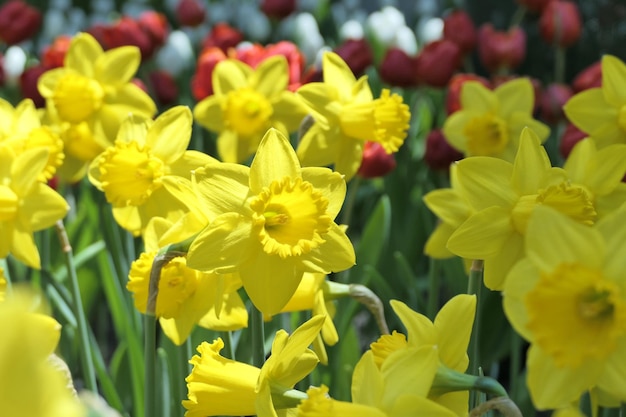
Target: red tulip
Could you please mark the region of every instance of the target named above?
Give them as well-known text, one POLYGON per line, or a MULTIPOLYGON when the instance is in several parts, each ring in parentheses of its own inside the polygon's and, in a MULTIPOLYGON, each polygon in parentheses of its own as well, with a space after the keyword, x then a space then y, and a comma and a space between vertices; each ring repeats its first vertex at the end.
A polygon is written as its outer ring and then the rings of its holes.
POLYGON ((546 42, 557 45, 561 47, 568 47, 577 42, 580 37, 581 31, 581 19, 578 7, 574 2, 559 0, 554 0, 548 4, 541 14, 539 25, 541 35, 546 42))
POLYGON ((470 52, 475 48, 477 40, 477 33, 476 28, 470 16, 464 11, 460 10, 456 10, 444 18, 443 37, 457 44, 464 54, 470 52))
POLYGON ((41 65, 35 65, 24 70, 24 72, 20 75, 20 79, 19 83, 22 97, 31 99, 37 108, 41 108, 45 107, 45 100, 38 90, 38 80, 41 75, 49 69, 41 65))
POLYGON ((9 0, 0 7, 0 40, 10 45, 19 43, 32 37, 40 29, 42 18, 41 13, 35 8, 20 0, 9 0))
POLYGON ((588 136, 586 133, 578 129, 577 127, 570 123, 566 127, 564 131, 561 136, 559 146, 559 152, 563 158, 567 158, 575 145, 580 141, 588 136))
POLYGON ((213 94, 212 79, 213 70, 218 62, 225 60, 227 58, 223 51, 216 47, 211 47, 204 50, 198 59, 195 73, 192 78, 191 83, 191 88, 192 94, 197 101, 213 94))
POLYGON ((296 0, 263 0, 260 6, 261 10, 269 17, 281 19, 286 17, 295 11, 296 7, 296 0))
POLYGON ((444 39, 428 43, 417 57, 415 63, 415 71, 418 83, 429 85, 429 86, 442 88, 446 86, 453 75, 459 67, 461 60, 461 52, 459 47, 454 42, 444 39))
POLYGON ((462 86, 466 81, 477 81, 483 84, 485 87, 490 88, 490 82, 484 78, 474 74, 455 74, 448 83, 448 89, 446 99, 446 108, 448 116, 461 108, 460 99, 460 94, 462 86))
POLYGON ((49 45, 44 48, 41 54, 41 62, 43 66, 49 69, 61 67, 64 65, 64 59, 70 45, 72 38, 67 35, 60 35, 49 45))
POLYGON ((572 97, 573 92, 570 86, 568 85, 557 83, 553 83, 549 85, 541 92, 539 100, 539 105, 542 119, 551 124, 554 124, 563 118, 563 105, 572 97))
POLYGON ((396 165, 394 154, 388 154, 380 144, 376 142, 368 142, 365 143, 361 165, 358 170, 357 175, 363 178, 372 178, 383 177, 395 169, 396 165))
POLYGON ((168 105, 177 101, 179 96, 179 89, 176 81, 171 74, 163 70, 157 70, 149 73, 149 81, 152 88, 152 91, 157 101, 163 105, 168 105))
POLYGON ((588 89, 592 88, 601 87, 602 83, 602 70, 601 61, 597 61, 597 62, 589 66, 580 72, 573 80, 572 85, 574 92, 579 92, 588 89))
POLYGON ((463 154, 458 151, 448 143, 443 133, 440 129, 433 129, 428 135, 426 139, 426 147, 424 155, 424 161, 432 170, 448 170, 450 165, 454 162, 463 158, 463 154))
POLYGON ((486 23, 480 27, 478 37, 478 51, 481 62, 490 72, 496 72, 502 69, 512 70, 518 67, 524 59, 526 54, 526 33, 519 27, 515 27, 506 32, 500 31, 496 31, 490 23, 486 23))
POLYGON ((333 49, 338 55, 342 58, 357 77, 361 76, 365 71, 373 62, 373 53, 371 48, 365 39, 359 39, 357 40, 349 39, 333 49))
POLYGON ((415 59, 399 48, 390 48, 387 51, 379 67, 379 73, 383 81, 393 86, 402 87, 410 87, 416 85, 415 66, 415 59))
POLYGON ((206 17, 206 10, 204 4, 201 0, 179 0, 175 8, 175 16, 178 23, 183 26, 196 27, 203 23, 206 17))
POLYGON ((217 47, 225 53, 228 53, 228 49, 236 47, 244 38, 241 32, 225 23, 217 23, 212 29, 208 35, 204 40, 202 46, 203 50, 213 47, 217 47))

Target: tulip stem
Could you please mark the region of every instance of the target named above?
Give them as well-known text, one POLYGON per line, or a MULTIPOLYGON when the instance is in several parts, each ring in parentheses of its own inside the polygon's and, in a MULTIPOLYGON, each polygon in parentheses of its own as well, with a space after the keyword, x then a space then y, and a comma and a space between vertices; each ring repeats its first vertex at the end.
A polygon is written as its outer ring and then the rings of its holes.
MULTIPOLYGON (((474 260, 472 263, 469 274, 468 288, 467 293, 470 294, 475 294, 477 299, 475 318, 469 346, 470 366, 470 373, 473 375, 479 375, 480 359, 480 347, 481 313, 481 294, 483 274, 483 260, 474 260)), ((473 402, 469 403, 473 406, 473 402)))
POLYGON ((510 395, 513 399, 517 399, 517 394, 519 375, 521 365, 522 357, 521 359, 522 340, 520 336, 513 330, 511 334, 511 348, 510 369, 509 373, 510 377, 509 390, 510 388, 510 395))
POLYGON ((361 178, 358 176, 354 176, 348 189, 347 197, 344 204, 342 216, 341 221, 342 224, 349 226, 352 216, 358 190, 361 183, 361 178))
POLYGON ((555 50, 554 79, 555 83, 563 83, 565 77, 566 59, 566 52, 565 48, 561 47, 562 46, 555 45, 555 50))
POLYGON ((144 315, 144 334, 145 338, 144 351, 145 370, 144 393, 144 403, 145 417, 152 417, 156 415, 156 383, 155 379, 156 371, 156 317, 151 315, 144 315))
POLYGON ((429 276, 429 291, 428 295, 427 316, 433 321, 438 311, 439 303, 439 291, 440 287, 439 278, 439 263, 435 259, 431 257, 430 259, 429 276))
POLYGON ((252 365, 260 368, 265 361, 264 334, 264 326, 263 315, 256 306, 252 305, 250 317, 250 321, 252 342, 252 365))
POLYGON ((74 314, 77 320, 77 327, 81 345, 79 351, 85 382, 87 389, 95 393, 98 393, 94 364, 92 356, 89 332, 82 301, 81 294, 75 267, 72 248, 70 244, 68 236, 62 220, 58 220, 55 225, 58 238, 60 243, 69 277, 73 299, 74 314))

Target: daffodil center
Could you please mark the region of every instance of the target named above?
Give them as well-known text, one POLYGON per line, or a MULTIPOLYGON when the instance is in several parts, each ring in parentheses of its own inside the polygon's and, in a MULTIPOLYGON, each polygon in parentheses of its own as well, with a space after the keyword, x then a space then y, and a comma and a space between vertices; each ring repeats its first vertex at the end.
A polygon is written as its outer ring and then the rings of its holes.
POLYGON ((224 111, 224 119, 228 128, 232 129, 238 134, 246 137, 261 134, 269 127, 269 122, 273 112, 272 106, 264 96, 250 88, 242 88, 228 93, 226 100, 224 111))
POLYGON ((9 221, 15 218, 17 211, 19 198, 11 188, 6 185, 0 185, 0 221, 9 221))
POLYGON ((96 111, 101 107, 104 95, 104 91, 98 82, 78 74, 74 73, 67 73, 58 82, 52 98, 59 116, 62 120, 74 123, 78 123, 87 119, 96 111))
POLYGON ((623 131, 626 131, 626 105, 622 105, 619 111, 618 116, 618 124, 623 131))
POLYGON ((551 273, 543 273, 534 288, 525 297, 529 320, 528 328, 532 333, 536 343, 553 358, 558 367, 574 367, 585 361, 605 358, 614 351, 617 339, 626 333, 626 302, 618 285, 604 277, 602 271, 575 262, 559 264, 551 273))
POLYGON ((101 157, 99 166, 101 186, 109 202, 115 206, 122 207, 130 205, 137 206, 143 204, 152 193, 162 185, 161 179, 164 174, 164 166, 162 161, 151 154, 147 148, 141 148, 137 142, 126 142, 117 140, 114 147, 108 148, 101 157))
POLYGON ((13 136, 3 143, 14 149, 17 155, 31 149, 45 147, 49 152, 48 161, 41 174, 39 175, 38 180, 44 182, 53 177, 57 169, 63 162, 64 158, 63 147, 63 143, 59 136, 46 126, 41 127, 36 127, 29 131, 25 136, 19 135, 13 136))
POLYGON ((170 261, 166 266, 162 268, 159 284, 159 292, 157 297, 156 310, 157 317, 172 318, 176 318, 179 314, 181 308, 195 292, 198 285, 197 271, 186 267, 186 259, 182 257, 178 257, 170 261))
POLYGON ((74 124, 68 127, 63 133, 64 141, 64 146, 63 151, 67 154, 72 156, 84 162, 92 161, 96 156, 103 152, 104 149, 95 141, 87 123, 83 122, 78 124, 74 124))
POLYGON ((317 247, 324 242, 323 236, 328 230, 333 220, 326 213, 328 201, 320 192, 314 189, 310 183, 298 178, 286 177, 282 179, 272 182, 269 187, 264 188, 258 196, 251 201, 250 206, 254 212, 253 216, 259 235, 259 239, 266 253, 278 255, 283 258, 305 254, 317 247))
POLYGON ((519 233, 524 234, 530 216, 535 207, 540 204, 549 206, 577 221, 584 224, 591 225, 595 222, 597 215, 593 202, 593 198, 587 190, 583 187, 565 181, 557 185, 553 185, 542 190, 537 194, 522 196, 515 205, 512 211, 512 221, 514 226, 519 233))
POLYGON ((403 102, 402 97, 397 94, 392 94, 388 89, 384 89, 378 99, 372 101, 348 104, 342 109, 339 118, 341 129, 346 135, 366 141, 370 140, 380 143, 388 154, 398 151, 404 141, 409 125, 410 114, 408 106, 403 102))
POLYGON ((508 127, 506 122, 497 116, 491 113, 486 113, 470 120, 466 125, 463 132, 467 139, 467 148, 470 155, 479 156, 493 156, 502 152, 506 147, 509 141, 508 127))

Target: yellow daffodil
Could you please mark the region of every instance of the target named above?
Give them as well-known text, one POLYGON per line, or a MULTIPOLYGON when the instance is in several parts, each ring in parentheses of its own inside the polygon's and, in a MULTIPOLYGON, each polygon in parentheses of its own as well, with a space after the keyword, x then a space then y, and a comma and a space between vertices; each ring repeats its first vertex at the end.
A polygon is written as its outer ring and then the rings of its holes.
POLYGON ((354 176, 361 164, 365 141, 372 141, 380 143, 388 154, 396 152, 403 143, 409 127, 410 111, 400 96, 384 88, 379 98, 374 99, 366 76, 356 79, 351 70, 338 54, 326 52, 323 57, 323 68, 324 82, 309 83, 298 89, 297 94, 301 96, 312 111, 315 121, 302 138, 298 148, 298 156, 304 166, 325 166, 334 164, 334 169, 344 175, 348 181, 354 176))
POLYGON ((324 322, 324 316, 314 316, 289 335, 283 329, 277 332, 273 343, 271 355, 260 369, 253 366, 222 357, 218 354, 224 346, 222 340, 218 339, 211 344, 204 342, 197 348, 199 355, 195 355, 190 361, 194 366, 190 375, 186 378, 188 391, 188 400, 183 401, 183 405, 187 410, 185 417, 200 417, 220 415, 234 416, 255 415, 262 417, 277 417, 276 409, 294 407, 299 403, 299 398, 290 398, 293 386, 313 370, 318 362, 317 357, 308 347, 319 332, 324 322))
POLYGON ((10 146, 17 155, 25 150, 42 147, 48 150, 48 161, 43 171, 39 177, 39 181, 46 181, 54 176, 57 168, 63 163, 64 156, 63 151, 63 143, 59 136, 50 128, 41 124, 40 118, 32 100, 26 99, 20 102, 15 108, 7 101, 0 99, 0 146, 10 146))
POLYGON ((2 330, 0 341, 0 410, 3 417, 82 417, 86 414, 74 394, 67 386, 67 381, 64 375, 56 369, 50 359, 59 341, 61 327, 57 321, 41 312, 32 310, 37 303, 36 297, 29 293, 17 291, 0 304, 0 326, 2 330))
POLYGON ((34 268, 40 268, 40 257, 33 238, 33 232, 48 228, 64 217, 70 208, 64 199, 52 189, 38 180, 46 166, 49 158, 47 149, 43 148, 30 149, 18 155, 9 147, 0 147, 0 237, 0 258, 4 258, 10 253, 17 259, 34 268))
POLYGON ((199 151, 186 151, 191 135, 192 117, 189 108, 182 106, 176 106, 165 112, 154 120, 131 117, 122 124, 114 144, 94 159, 89 168, 89 179, 99 189, 104 192, 107 199, 113 206, 113 215, 120 226, 136 235, 142 233, 151 217, 162 217, 175 221, 186 211, 185 205, 169 193, 163 185, 163 178, 169 175, 181 176, 189 178, 193 169, 215 161, 199 151))
POLYGON ((239 272, 245 289, 254 305, 266 315, 276 314, 285 306, 298 287, 304 272, 328 273, 347 269, 355 263, 354 250, 344 231, 333 221, 340 209, 345 196, 346 185, 341 175, 324 168, 302 168, 288 140, 277 130, 271 128, 263 138, 250 168, 242 165, 225 163, 209 165, 194 171, 195 187, 208 213, 220 213, 194 240, 189 249, 187 265, 198 270, 217 272, 239 272))
POLYGON ((339 337, 333 321, 336 309, 333 300, 326 300, 325 288, 329 286, 325 274, 317 273, 304 273, 301 281, 293 295, 287 304, 281 309, 281 313, 311 310, 313 315, 318 315, 327 316, 320 333, 313 342, 313 348, 319 359, 321 364, 328 365, 328 357, 324 345, 333 346, 338 342, 339 337))
POLYGON ((271 127, 277 128, 286 135, 297 130, 301 122, 306 115, 306 110, 299 97, 287 90, 289 78, 287 60, 282 56, 274 56, 265 60, 254 70, 243 62, 231 59, 220 62, 215 68, 213 74, 214 94, 200 101, 194 109, 194 116, 198 123, 209 130, 219 133, 216 147, 223 162, 242 163, 255 152, 263 135, 271 127))
MULTIPOLYGON (((384 335, 376 342, 370 346, 377 366, 382 367, 389 357, 396 352, 408 349, 429 346, 435 346, 437 355, 435 361, 441 369, 447 369, 461 373, 465 372, 469 363, 467 350, 474 320, 476 305, 476 296, 464 295, 457 295, 447 302, 441 309, 432 323, 427 317, 412 310, 405 304, 397 300, 391 300, 392 308, 407 329, 408 340, 403 334, 395 332, 390 335, 384 335)), ((468 390, 448 393, 431 392, 427 397, 454 412, 457 416, 466 416, 469 397, 468 390)))
POLYGON ((450 115, 446 120, 443 127, 444 135, 452 146, 467 156, 490 156, 499 158, 509 161, 513 161, 518 147, 520 135, 524 128, 528 127, 535 131, 541 142, 545 141, 549 134, 549 128, 532 117, 534 102, 534 92, 531 82, 526 78, 519 78, 504 83, 492 91, 485 87, 481 83, 472 81, 464 83, 460 95, 461 109, 450 115))
POLYGON ((602 70, 602 87, 585 90, 575 95, 564 105, 563 109, 567 117, 574 125, 597 141, 600 148, 613 144, 626 142, 626 64, 615 56, 604 55, 601 62, 602 70))
POLYGON ((474 211, 459 189, 456 164, 450 165, 450 188, 442 188, 434 190, 426 194, 423 199, 426 206, 438 217, 439 222, 427 241, 424 248, 424 252, 430 257, 438 259, 445 259, 455 256, 447 247, 447 242, 452 234, 474 211))
POLYGON ((381 367, 377 365, 372 351, 367 351, 356 365, 352 380, 352 402, 338 401, 328 397, 328 388, 324 386, 310 388, 307 392, 308 399, 304 400, 298 407, 298 417, 339 417, 348 416, 371 417, 419 416, 454 417, 455 413, 427 398, 438 365, 436 349, 432 346, 417 347, 409 348, 393 352, 381 367))
POLYGON ((104 51, 95 39, 87 33, 80 33, 73 38, 62 67, 53 69, 45 73, 39 78, 38 88, 45 101, 50 114, 47 121, 55 122, 65 144, 66 162, 74 168, 66 173, 76 175, 95 156, 112 143, 122 122, 131 114, 141 118, 151 118, 156 112, 156 106, 147 94, 131 81, 140 64, 140 50, 133 46, 125 46, 104 51))
POLYGON ((598 151, 589 139, 579 142, 564 165, 565 169, 551 167, 549 159, 537 136, 529 128, 522 132, 518 153, 513 164, 496 158, 484 157, 467 158, 457 163, 459 190, 475 211, 452 235, 448 242, 448 250, 466 259, 484 259, 485 285, 492 290, 501 290, 508 270, 524 255, 523 239, 528 221, 537 206, 546 205, 554 208, 583 224, 590 225, 620 205, 624 200, 624 186, 620 182, 626 171, 626 145, 617 145, 598 151))
POLYGON ((4 301, 7 287, 7 283, 6 279, 4 275, 4 269, 0 267, 0 302, 4 301))
POLYGON ((595 386, 613 398, 624 402, 626 398, 626 300, 624 271, 626 267, 626 248, 624 241, 626 226, 623 220, 626 213, 624 207, 599 221, 593 228, 583 225, 550 208, 539 207, 529 221, 525 238, 527 257, 514 266, 506 280, 504 291, 504 310, 511 324, 531 345, 527 358, 527 382, 532 401, 538 410, 568 407, 584 393, 595 386))

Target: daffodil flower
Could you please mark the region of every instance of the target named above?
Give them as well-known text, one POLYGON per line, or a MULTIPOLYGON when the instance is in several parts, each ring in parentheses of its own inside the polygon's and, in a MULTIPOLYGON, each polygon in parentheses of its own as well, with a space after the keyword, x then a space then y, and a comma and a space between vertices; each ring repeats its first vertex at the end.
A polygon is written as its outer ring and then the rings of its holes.
POLYGON ((268 129, 272 127, 276 128, 286 135, 297 130, 301 122, 306 115, 306 110, 299 97, 287 90, 289 78, 287 60, 282 56, 274 56, 265 60, 254 70, 243 62, 231 59, 218 63, 213 72, 213 82, 214 94, 200 101, 194 109, 194 116, 200 125, 219 134, 217 141, 217 149, 222 162, 242 163, 257 150, 260 140, 268 129))
POLYGON ((186 210, 185 205, 167 191, 163 184, 163 178, 170 175, 185 177, 189 178, 193 169, 216 160, 200 152, 186 150, 191 136, 192 118, 189 108, 182 106, 176 106, 160 115, 156 120, 129 117, 121 126, 114 145, 109 147, 92 161, 89 170, 89 179, 98 189, 104 192, 107 199, 113 206, 113 215, 120 226, 136 235, 142 233, 151 217, 163 217, 175 222, 186 210))
POLYGON ((33 236, 34 232, 50 227, 65 216, 69 209, 67 202, 54 190, 39 180, 49 160, 48 150, 44 148, 37 148, 28 150, 16 155, 10 147, 0 147, 0 237, 0 258, 6 257, 9 253, 22 262, 34 268, 40 268, 40 258, 33 236))
POLYGON ((619 206, 624 200, 625 185, 620 182, 626 171, 626 145, 616 145, 597 151, 591 139, 583 140, 574 148, 563 169, 551 167, 549 159, 537 136, 529 129, 525 129, 521 136, 519 149, 513 164, 496 158, 478 157, 467 158, 457 163, 459 190, 475 211, 450 237, 447 247, 452 252, 464 258, 484 260, 485 285, 492 290, 502 290, 507 271, 524 255, 524 237, 528 222, 537 206, 544 205, 552 207, 583 224, 592 225, 599 219, 619 206))
POLYGON ((346 185, 341 175, 324 168, 301 168, 294 151, 286 138, 275 129, 270 129, 262 140, 250 168, 242 165, 225 163, 211 165, 195 170, 193 178, 197 193, 208 213, 220 213, 194 240, 189 249, 187 264, 192 268, 210 272, 239 272, 245 289, 254 305, 266 315, 276 314, 285 306, 298 287, 304 272, 327 273, 345 270, 355 263, 354 250, 344 231, 333 221, 340 209, 345 195, 346 185))
POLYGON ((333 164, 336 171, 346 176, 347 182, 355 175, 361 164, 365 142, 370 141, 380 143, 388 154, 396 152, 403 143, 409 126, 410 113, 409 109, 400 96, 384 88, 379 98, 374 99, 365 75, 357 80, 345 62, 336 53, 326 52, 323 57, 324 82, 306 84, 297 90, 297 94, 302 97, 314 116, 315 122, 303 136, 297 150, 299 158, 305 166, 325 166, 333 164))
POLYGON ((55 417, 84 417, 85 412, 72 390, 68 388, 65 375, 57 370, 50 361, 50 357, 57 347, 61 333, 61 325, 51 317, 43 313, 42 309, 32 310, 40 298, 19 288, 0 304, 0 325, 2 332, 0 343, 0 400, 3 416, 13 417, 22 416, 55 417))
POLYGON ((295 407, 300 400, 289 401, 288 394, 296 383, 302 379, 314 369, 318 362, 316 355, 308 347, 319 332, 324 322, 324 316, 315 316, 299 327, 290 335, 282 329, 277 332, 272 346, 271 355, 261 368, 222 357, 218 354, 225 344, 219 338, 211 344, 204 342, 197 348, 199 355, 194 356, 190 361, 194 366, 190 375, 186 378, 188 391, 188 400, 183 401, 183 405, 187 410, 186 417, 200 417, 222 415, 232 416, 255 415, 262 417, 277 417, 276 409, 295 407))
POLYGON ((72 40, 64 61, 64 66, 47 71, 39 78, 38 85, 39 91, 46 101, 50 121, 56 121, 62 138, 66 144, 66 156, 73 169, 66 171, 68 175, 75 175, 84 172, 81 168, 113 141, 122 122, 131 114, 141 118, 151 118, 156 112, 156 105, 145 92, 131 81, 140 64, 140 50, 135 46, 125 46, 105 51, 89 33, 79 33, 72 40))
POLYGON ((446 138, 452 146, 467 156, 490 156, 499 158, 509 161, 513 161, 518 147, 521 131, 526 127, 532 128, 542 143, 546 140, 550 131, 548 127, 532 117, 534 101, 534 92, 531 82, 526 78, 518 78, 503 84, 492 91, 478 82, 471 81, 463 84, 460 97, 461 109, 450 115, 446 120, 443 127, 443 132, 446 138))
POLYGON ((17 155, 25 150, 42 147, 48 150, 48 160, 46 165, 39 178, 40 181, 45 181, 51 179, 55 174, 57 169, 63 162, 64 157, 63 148, 63 142, 60 138, 52 129, 47 126, 42 126, 37 110, 32 100, 28 99, 22 100, 15 108, 7 101, 0 99, 0 146, 10 146, 17 155))
POLYGON ((538 207, 528 223, 525 239, 527 257, 516 264, 507 277, 504 287, 504 310, 515 330, 531 343, 527 358, 527 383, 532 400, 536 408, 542 410, 568 407, 591 388, 599 388, 613 400, 626 401, 626 302, 624 273, 626 256, 624 241, 626 225, 623 221, 626 212, 623 208, 598 221, 594 228, 583 225, 550 208, 538 207))
POLYGON ((597 141, 600 148, 613 144, 626 143, 626 64, 615 56, 604 55, 601 62, 602 70, 602 87, 585 90, 575 95, 564 105, 563 109, 567 117, 574 125, 597 141))
MULTIPOLYGON (((196 324, 201 327, 218 331, 230 331, 247 327, 248 315, 244 304, 237 292, 242 282, 236 274, 214 274, 204 273, 187 267, 185 256, 179 256, 171 260, 162 268, 158 288, 155 314, 165 335, 177 345, 183 344, 189 336, 196 324)), ((162 218, 154 218, 149 223, 144 236, 145 251, 131 265, 127 289, 133 293, 135 306, 140 312, 145 313, 149 296, 150 274, 155 256, 158 252, 159 248, 174 242, 160 239, 169 231, 172 223, 162 218)), ((178 241, 178 236, 169 233, 169 238, 178 241)))

